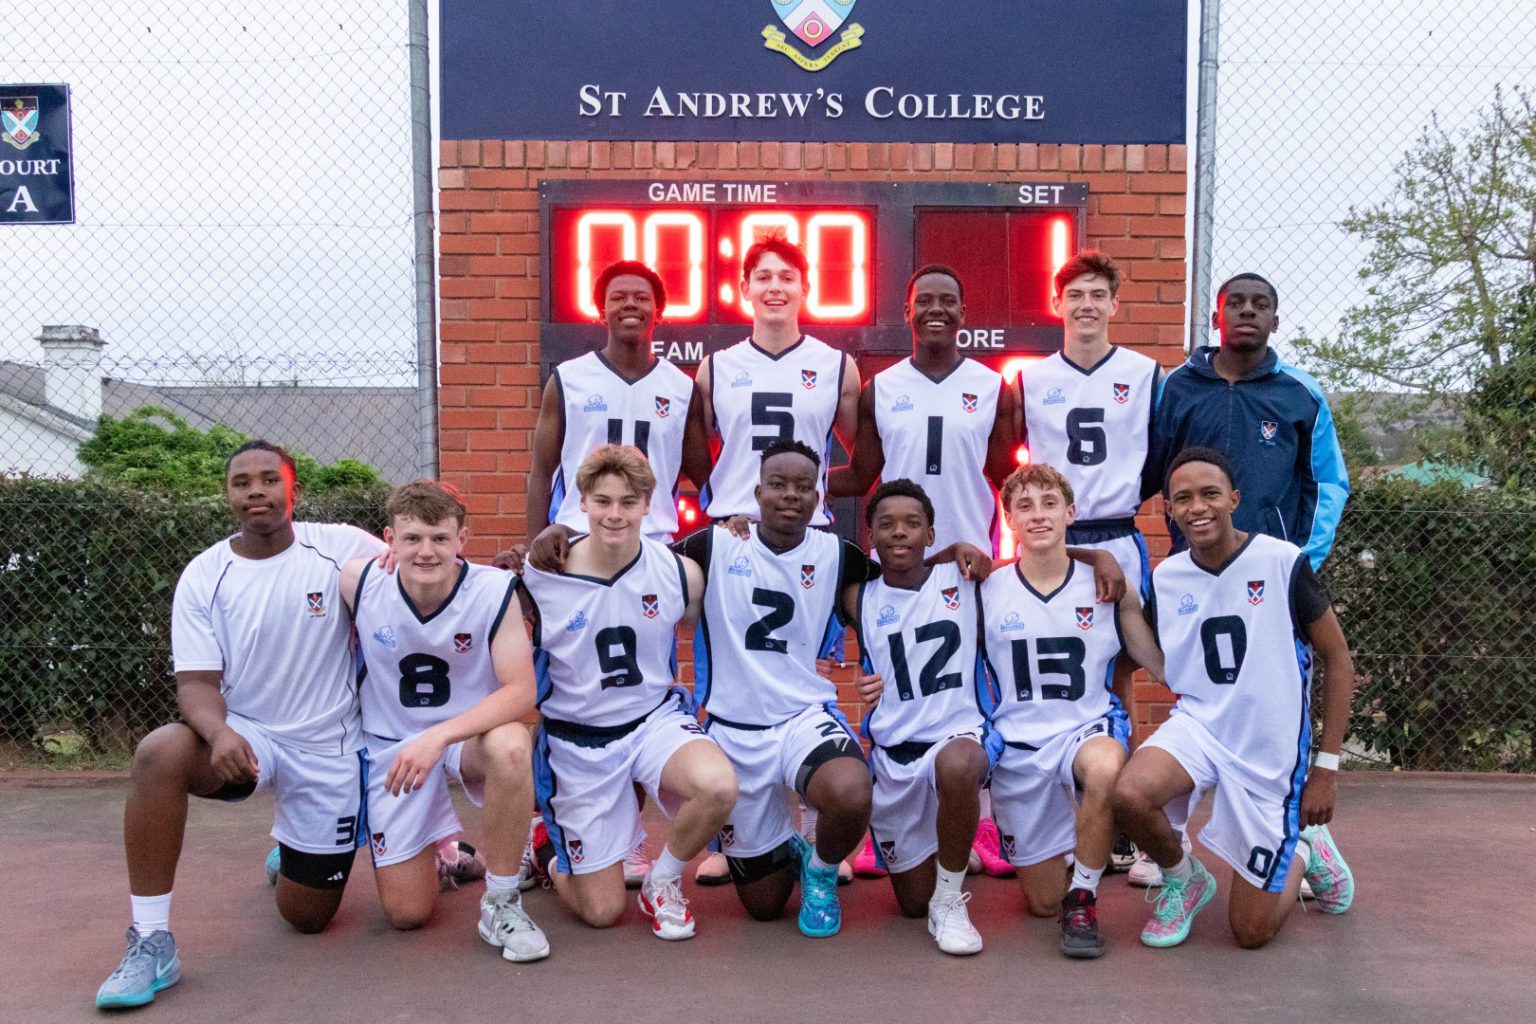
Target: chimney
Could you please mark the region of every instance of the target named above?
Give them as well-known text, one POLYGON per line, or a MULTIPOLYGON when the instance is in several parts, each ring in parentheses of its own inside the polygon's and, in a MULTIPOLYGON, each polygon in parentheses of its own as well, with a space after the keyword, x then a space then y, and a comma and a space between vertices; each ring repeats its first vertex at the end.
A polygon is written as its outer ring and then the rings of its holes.
POLYGON ((102 392, 101 355, 104 344, 96 328, 77 325, 45 325, 36 339, 43 348, 46 377, 46 400, 48 405, 70 416, 94 425, 102 410, 102 392))

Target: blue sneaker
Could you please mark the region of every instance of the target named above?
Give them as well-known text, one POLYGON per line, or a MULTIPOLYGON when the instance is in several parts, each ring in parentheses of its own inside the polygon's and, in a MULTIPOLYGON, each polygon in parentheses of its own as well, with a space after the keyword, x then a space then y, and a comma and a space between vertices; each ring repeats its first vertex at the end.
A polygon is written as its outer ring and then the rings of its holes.
POLYGON ((838 866, 832 865, 818 870, 811 865, 811 848, 801 835, 796 834, 790 840, 801 863, 801 905, 798 917, 799 930, 807 937, 828 937, 837 933, 841 924, 841 910, 837 894, 838 866))
POLYGON ((280 870, 280 850, 279 846, 274 846, 266 857, 264 863, 265 876, 269 886, 276 886, 280 870))
POLYGON ((141 1006, 150 1003, 157 993, 176 984, 180 978, 180 966, 174 938, 168 931, 155 931, 145 938, 131 925, 127 933, 128 948, 119 966, 100 987, 94 1004, 101 1009, 125 1008, 141 1006))

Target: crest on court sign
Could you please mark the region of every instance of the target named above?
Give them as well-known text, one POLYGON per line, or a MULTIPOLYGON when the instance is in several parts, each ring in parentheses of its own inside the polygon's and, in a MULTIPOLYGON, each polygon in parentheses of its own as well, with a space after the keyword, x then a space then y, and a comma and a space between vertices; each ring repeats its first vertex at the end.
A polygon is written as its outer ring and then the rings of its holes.
POLYGON ((39 137, 39 100, 37 96, 6 97, 0 104, 0 138, 18 150, 25 149, 37 141, 39 137))

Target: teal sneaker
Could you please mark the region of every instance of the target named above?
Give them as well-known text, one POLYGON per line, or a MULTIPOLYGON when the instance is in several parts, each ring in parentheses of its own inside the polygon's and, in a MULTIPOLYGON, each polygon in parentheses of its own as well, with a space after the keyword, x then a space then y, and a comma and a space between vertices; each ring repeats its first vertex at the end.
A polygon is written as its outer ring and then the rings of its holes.
POLYGON ((841 923, 841 909, 837 894, 838 870, 836 864, 819 870, 811 866, 811 846, 797 833, 790 840, 801 863, 801 905, 798 916, 799 931, 807 937, 828 937, 838 933, 841 923))
POLYGON ((266 857, 264 863, 265 876, 268 884, 275 887, 279 876, 281 861, 280 856, 280 850, 279 846, 274 846, 266 857))
POLYGON ((176 984, 180 979, 180 966, 174 938, 168 931, 155 931, 145 938, 131 925, 127 933, 128 948, 119 966, 100 987, 94 1004, 101 1009, 129 1008, 145 1005, 152 1001, 157 993, 176 984))
POLYGON ((1199 860, 1191 856, 1194 872, 1189 881, 1180 881, 1163 872, 1163 887, 1159 890, 1148 890, 1148 900, 1156 896, 1153 915, 1141 932, 1141 941, 1150 947, 1165 948, 1179 945, 1187 939, 1194 916, 1212 899, 1216 886, 1215 880, 1199 860))
POLYGON ((1348 910, 1354 898, 1355 884, 1351 870, 1338 850, 1326 826, 1310 826, 1302 830, 1301 838, 1309 844, 1312 851, 1304 868, 1303 881, 1310 886, 1316 905, 1328 914, 1341 914, 1348 910))

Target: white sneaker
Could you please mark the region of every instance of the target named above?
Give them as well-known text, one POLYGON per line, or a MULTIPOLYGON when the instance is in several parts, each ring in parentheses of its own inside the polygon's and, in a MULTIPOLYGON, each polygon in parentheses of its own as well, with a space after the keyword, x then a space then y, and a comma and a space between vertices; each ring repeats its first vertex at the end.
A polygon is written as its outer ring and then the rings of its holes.
POLYGON ((1310 884, 1304 876, 1300 884, 1299 895, 1301 899, 1307 900, 1316 899, 1315 895, 1310 884))
POLYGON ((973 875, 981 873, 984 869, 982 861, 974 846, 969 853, 966 871, 966 875, 973 875))
POLYGON ((695 922, 688 908, 688 901, 682 895, 680 877, 660 882, 653 886, 648 873, 636 898, 642 912, 652 918, 653 932, 659 938, 670 941, 684 940, 693 937, 695 932, 695 922))
POLYGON ((514 962, 532 962, 548 957, 550 949, 546 936, 523 910, 520 891, 510 890, 484 894, 480 903, 479 935, 487 944, 501 947, 503 959, 514 962))
POLYGON ((625 887, 633 889, 640 887, 652 866, 646 850, 646 840, 642 839, 625 857, 623 861, 623 870, 625 887))
POLYGON ((928 929, 942 952, 953 955, 974 955, 983 949, 983 938, 970 922, 966 905, 972 896, 969 892, 935 895, 928 904, 928 929))
POLYGON ((440 892, 454 891, 462 885, 483 879, 486 872, 485 859, 472 845, 462 840, 443 844, 438 851, 438 879, 440 892))
POLYGON ((1128 884, 1135 887, 1146 888, 1160 887, 1163 883, 1163 879, 1161 869, 1149 856, 1139 849, 1134 853, 1134 858, 1128 870, 1128 884))

